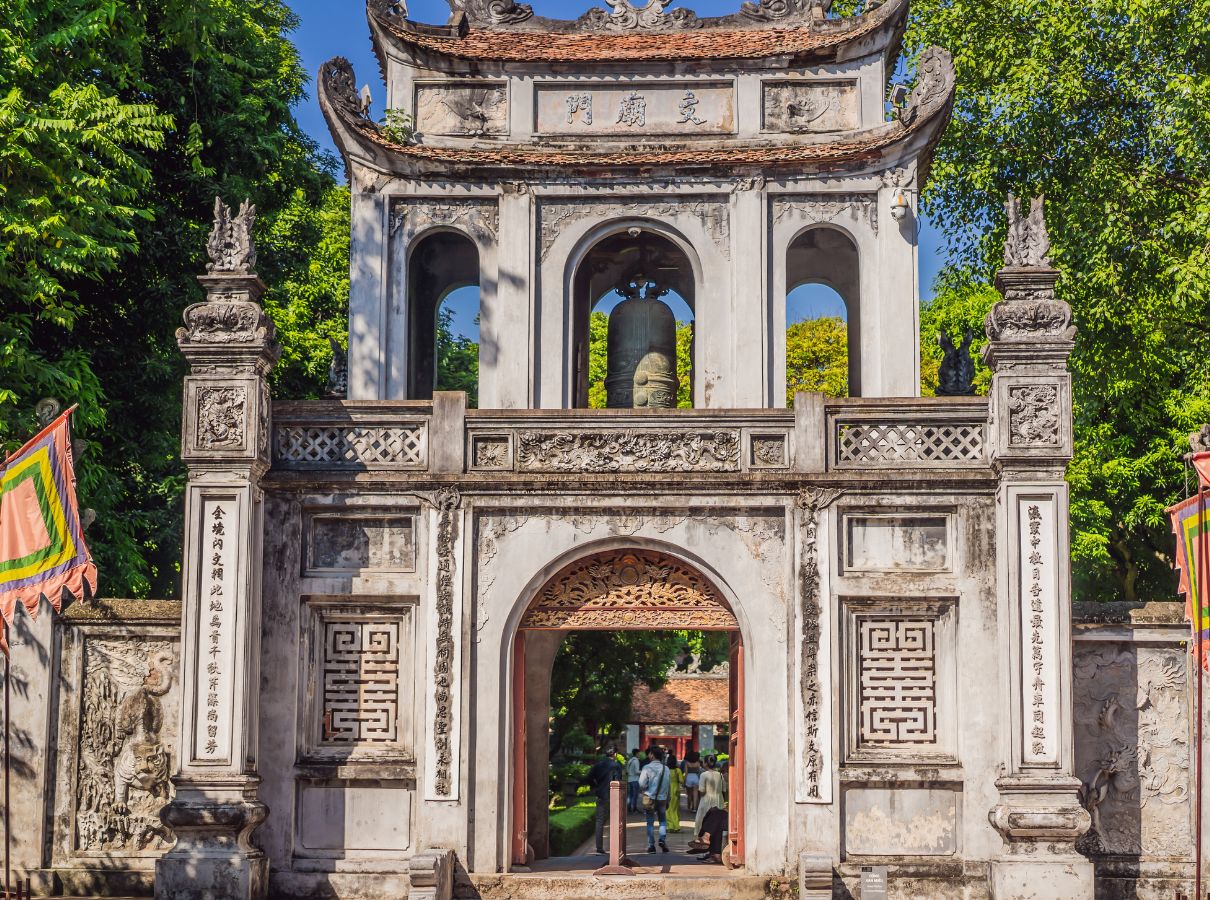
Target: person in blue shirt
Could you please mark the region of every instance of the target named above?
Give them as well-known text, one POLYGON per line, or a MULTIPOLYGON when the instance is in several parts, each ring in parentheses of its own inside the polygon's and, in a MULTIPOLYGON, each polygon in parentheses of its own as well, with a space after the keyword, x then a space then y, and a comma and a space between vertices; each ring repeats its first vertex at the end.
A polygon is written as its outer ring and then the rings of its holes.
POLYGON ((641 803, 645 812, 648 841, 647 853, 654 853, 656 848, 654 823, 658 820, 659 826, 659 845, 661 852, 668 853, 666 814, 670 793, 671 774, 664 762, 664 751, 658 747, 652 747, 647 750, 648 762, 640 773, 639 787, 641 796, 641 803))

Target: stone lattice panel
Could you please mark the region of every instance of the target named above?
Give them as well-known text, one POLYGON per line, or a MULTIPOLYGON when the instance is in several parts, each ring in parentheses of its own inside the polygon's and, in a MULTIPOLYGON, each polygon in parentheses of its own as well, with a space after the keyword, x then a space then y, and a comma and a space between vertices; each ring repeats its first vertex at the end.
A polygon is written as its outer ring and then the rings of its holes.
POLYGON ((419 423, 397 426, 282 426, 275 429, 274 461, 278 466, 293 467, 347 465, 385 466, 407 468, 421 468, 425 466, 425 425, 419 423))
POLYGON ((858 623, 859 681, 859 744, 864 745, 931 745, 936 743, 936 658, 935 621, 931 619, 862 619, 858 623))
POLYGON ((984 427, 982 423, 934 423, 924 424, 881 422, 860 422, 856 423, 840 423, 837 430, 836 459, 839 464, 867 464, 917 462, 928 463, 983 463, 985 454, 984 427))
POLYGON ((323 702, 323 740, 328 743, 351 744, 364 743, 375 744, 392 743, 398 741, 398 683, 400 667, 399 623, 395 621, 349 621, 329 620, 323 625, 324 646, 322 664, 323 702))

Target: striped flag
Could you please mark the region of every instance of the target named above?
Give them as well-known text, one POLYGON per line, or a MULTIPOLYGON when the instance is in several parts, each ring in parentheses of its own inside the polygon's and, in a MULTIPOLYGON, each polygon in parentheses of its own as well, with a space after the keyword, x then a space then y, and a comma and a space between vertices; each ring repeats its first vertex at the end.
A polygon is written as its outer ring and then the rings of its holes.
POLYGON ((1203 669, 1210 670, 1210 611, 1207 607, 1210 594, 1207 589, 1210 573, 1201 571, 1201 565, 1210 566, 1210 545, 1208 545, 1204 564, 1199 553, 1199 539, 1210 523, 1210 496, 1206 497, 1206 512, 1199 515, 1199 496, 1193 496, 1168 509, 1176 539, 1176 564, 1180 574, 1179 590, 1186 598, 1186 618, 1191 623, 1193 644, 1197 651, 1199 662, 1203 669))
MULTIPOLYGON (((5 461, 0 481, 0 614, 11 627, 18 601, 35 617, 41 597, 45 596, 58 612, 64 587, 75 597, 83 597, 85 589, 95 594, 97 572, 83 537, 78 511, 68 425, 69 409, 5 461)), ((8 652, 7 642, 0 636, 4 652, 8 652)))

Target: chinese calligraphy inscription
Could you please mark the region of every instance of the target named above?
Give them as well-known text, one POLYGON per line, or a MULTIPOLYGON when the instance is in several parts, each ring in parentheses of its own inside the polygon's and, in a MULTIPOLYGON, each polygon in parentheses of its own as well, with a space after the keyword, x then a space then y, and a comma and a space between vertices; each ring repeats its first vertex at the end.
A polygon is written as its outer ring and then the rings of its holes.
POLYGON ((1055 537, 1054 500, 1035 498, 1020 498, 1018 509, 1021 524, 1019 541, 1021 598, 1023 736, 1022 759, 1026 764, 1049 764, 1057 761, 1058 734, 1056 730, 1058 705, 1056 661, 1057 639, 1056 602, 1057 567, 1054 553, 1055 537))
POLYGON ((229 760, 231 741, 230 720, 234 663, 235 592, 234 587, 236 510, 234 500, 210 499, 203 504, 203 534, 199 557, 201 567, 197 691, 204 701, 198 704, 194 735, 193 757, 195 761, 223 763, 229 760))

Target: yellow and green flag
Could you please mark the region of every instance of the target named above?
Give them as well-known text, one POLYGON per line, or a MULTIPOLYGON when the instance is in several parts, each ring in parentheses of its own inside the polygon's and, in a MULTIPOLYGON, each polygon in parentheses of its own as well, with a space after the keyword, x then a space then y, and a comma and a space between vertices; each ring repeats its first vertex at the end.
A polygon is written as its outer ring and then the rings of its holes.
POLYGON ((97 572, 84 540, 78 511, 68 425, 69 409, 5 461, 0 480, 0 614, 11 627, 18 601, 35 617, 42 596, 59 612, 64 588, 75 598, 95 592, 97 572))

